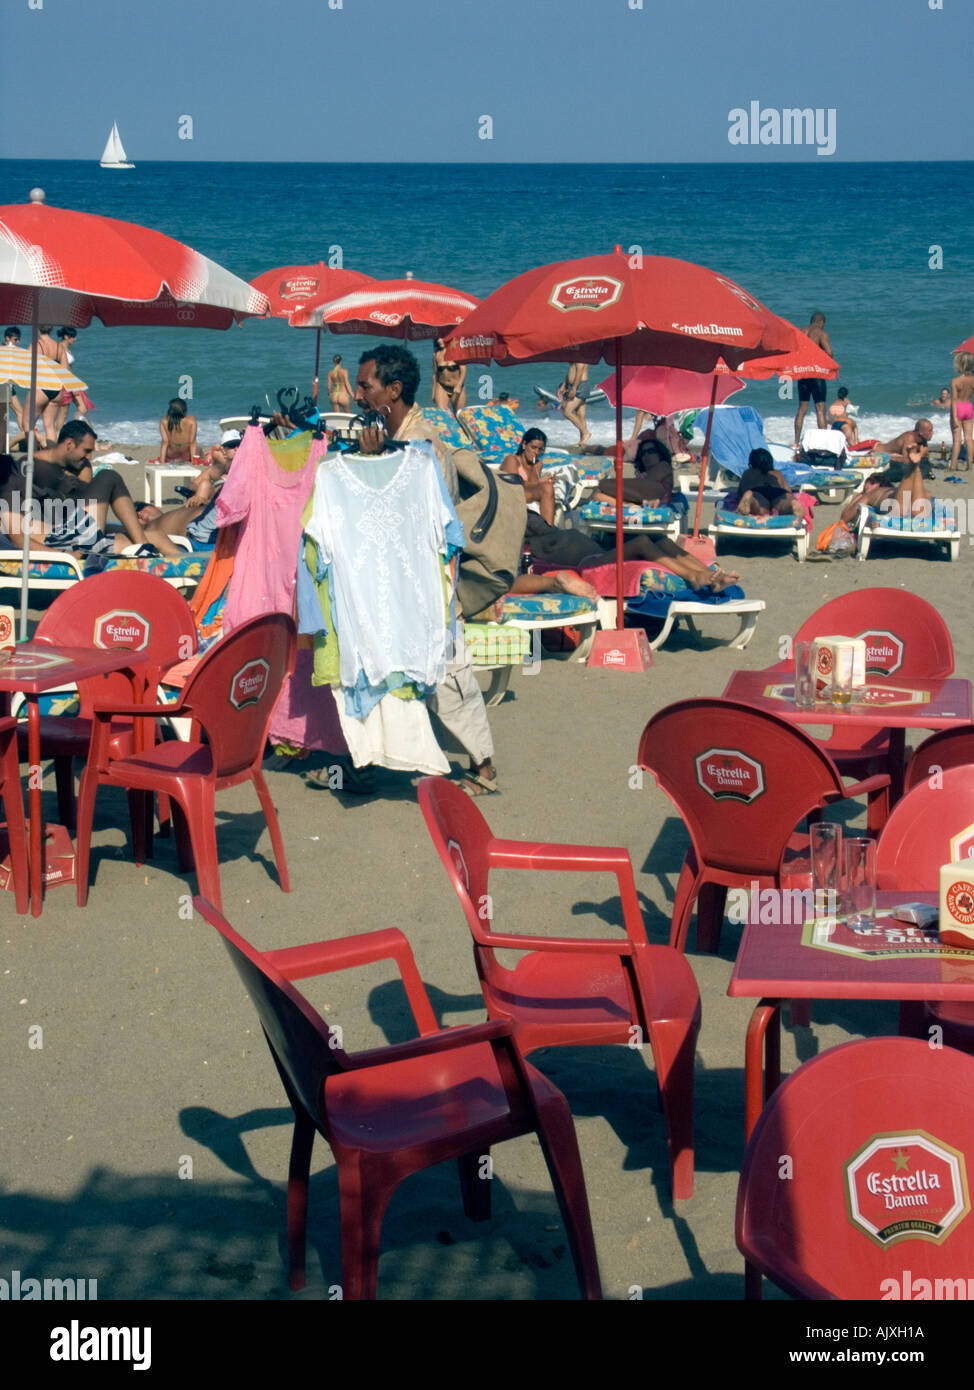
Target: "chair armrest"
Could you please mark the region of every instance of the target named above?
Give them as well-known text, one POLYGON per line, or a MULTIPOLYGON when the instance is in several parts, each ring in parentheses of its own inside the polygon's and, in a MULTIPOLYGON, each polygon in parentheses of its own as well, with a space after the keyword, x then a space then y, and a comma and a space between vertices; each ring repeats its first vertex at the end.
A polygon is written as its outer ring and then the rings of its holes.
POLYGON ((350 1069, 360 1069, 400 1061, 404 1061, 469 1046, 492 1042, 512 1035, 513 1025, 507 1020, 502 1019, 438 1030, 434 1033, 402 1043, 389 1045, 353 1054, 346 1054, 350 1069))
MULTIPOLYGON (((631 859, 627 850, 621 847, 583 846, 491 839, 488 849, 488 864, 490 868, 613 873, 617 878, 625 928, 629 941, 646 945, 647 937, 635 885, 631 859)), ((554 949, 594 949, 602 943, 603 949, 614 949, 614 942, 578 942, 560 938, 521 938, 527 944, 543 949, 549 944, 554 949)), ((483 944, 501 945, 500 937, 492 933, 483 944)))
POLYGON ((109 706, 105 705, 95 705, 93 709, 93 715, 96 720, 107 722, 116 716, 135 717, 149 717, 154 718, 167 717, 180 710, 180 702, 164 705, 147 705, 132 703, 120 703, 109 706))
POLYGON ((477 943, 492 948, 508 948, 520 950, 539 950, 564 951, 585 954, 616 954, 627 957, 632 954, 633 943, 630 939, 614 940, 610 938, 566 938, 491 932, 478 935, 477 943))
POLYGON ((860 782, 844 787, 840 793, 829 793, 824 800, 831 802, 847 799, 866 794, 881 789, 890 785, 890 775, 885 773, 875 775, 860 782))
POLYGON ((333 941, 324 941, 262 953, 265 959, 288 980, 307 978, 389 959, 396 961, 417 1027, 422 1037, 437 1032, 440 1027, 434 1014, 407 939, 399 929, 384 929, 333 941))

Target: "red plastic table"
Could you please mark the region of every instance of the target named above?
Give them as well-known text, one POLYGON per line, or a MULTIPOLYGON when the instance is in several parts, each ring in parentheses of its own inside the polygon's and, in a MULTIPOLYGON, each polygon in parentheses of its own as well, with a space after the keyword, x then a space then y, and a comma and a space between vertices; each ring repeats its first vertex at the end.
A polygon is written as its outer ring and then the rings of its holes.
MULTIPOLYGON (((148 662, 149 654, 125 649, 70 648, 32 640, 0 653, 0 694, 4 695, 5 713, 9 707, 9 694, 22 691, 26 697, 28 720, 28 766, 31 772, 40 766, 40 736, 38 696, 46 690, 111 672, 134 669, 148 662)), ((29 861, 31 911, 34 918, 40 915, 43 901, 41 791, 39 776, 29 775, 29 861)), ((140 684, 137 677, 133 675, 133 699, 138 699, 140 684)))
POLYGON ((780 1049, 779 1021, 781 1004, 788 999, 852 999, 914 1001, 974 1000, 974 949, 966 952, 924 943, 923 935, 902 923, 892 923, 882 910, 907 902, 937 903, 937 894, 900 891, 877 893, 877 920, 887 938, 892 931, 903 941, 852 932, 838 925, 817 927, 803 919, 806 898, 787 897, 780 890, 761 889, 760 906, 751 901, 751 917, 778 918, 774 926, 752 920, 745 925, 728 992, 731 997, 758 997, 747 1035, 745 1060, 746 1132, 749 1137, 762 1109, 762 1044, 764 1051, 764 1099, 778 1085, 780 1049), (788 925, 788 915, 800 919, 788 925))
MULTIPOLYGON (((899 1000, 902 1014, 921 1007, 919 1001, 963 1000, 974 1003, 974 949, 966 952, 924 943, 925 934, 884 916, 892 907, 907 902, 938 903, 937 893, 890 891, 877 893, 877 934, 857 934, 838 924, 818 924, 804 920, 805 898, 788 897, 789 911, 785 911, 786 894, 776 889, 762 889, 759 903, 751 902, 751 916, 764 915, 766 922, 752 920, 745 924, 727 995, 759 999, 748 1026, 745 1048, 745 1128, 749 1139, 765 1102, 780 1081, 780 1009, 787 999, 899 1000)), ((744 1274, 749 1297, 760 1297, 761 1275, 747 1263, 744 1274)))
MULTIPOLYGON (((793 677, 787 669, 780 667, 754 671, 738 671, 732 676, 723 693, 725 698, 739 701, 795 724, 882 728, 889 731, 890 767, 902 770, 905 753, 905 732, 906 728, 939 729, 948 728, 972 722, 972 686, 969 680, 954 677, 926 682, 912 678, 899 683, 892 679, 867 684, 850 706, 841 707, 820 701, 807 710, 795 707, 793 677)), ((891 804, 903 793, 895 775, 890 790, 891 804)))

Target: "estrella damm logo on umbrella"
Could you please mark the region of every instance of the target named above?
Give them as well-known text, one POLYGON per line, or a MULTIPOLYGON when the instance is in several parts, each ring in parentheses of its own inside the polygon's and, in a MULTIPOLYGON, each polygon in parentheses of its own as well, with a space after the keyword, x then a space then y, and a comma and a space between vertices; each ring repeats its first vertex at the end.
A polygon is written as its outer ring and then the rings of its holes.
POLYGON ((964 1153, 922 1130, 872 1135, 845 1164, 847 1209, 850 1223, 883 1248, 903 1239, 924 1239, 940 1245, 970 1210, 964 1153))
POLYGON ((876 674, 891 675, 902 666, 904 653, 904 642, 894 634, 886 630, 868 630, 858 635, 866 643, 866 674, 876 674))
POLYGON ((695 758, 696 779, 701 788, 716 800, 733 799, 749 804, 763 794, 766 788, 765 772, 762 764, 739 750, 711 748, 695 758))
POLYGON ((610 276, 601 275, 586 277, 576 277, 556 284, 549 297, 549 303, 554 307, 563 311, 578 309, 600 310, 616 302, 620 297, 623 287, 622 282, 610 276))
POLYGON ((150 622, 136 612, 127 610, 114 610, 97 618, 95 623, 93 638, 95 647, 102 649, 109 649, 120 647, 137 651, 145 650, 149 642, 151 627, 150 622))
POLYGON ((306 300, 317 296, 320 283, 319 278, 307 276, 303 277, 295 277, 283 280, 279 286, 279 297, 283 300, 306 300))
POLYGON ((721 275, 716 275, 716 280, 733 294, 748 308, 759 312, 763 306, 740 286, 721 275))
POLYGON ((238 710, 250 705, 257 705, 262 698, 268 682, 270 671, 269 663, 263 658, 256 658, 240 668, 232 678, 229 690, 229 703, 238 710))

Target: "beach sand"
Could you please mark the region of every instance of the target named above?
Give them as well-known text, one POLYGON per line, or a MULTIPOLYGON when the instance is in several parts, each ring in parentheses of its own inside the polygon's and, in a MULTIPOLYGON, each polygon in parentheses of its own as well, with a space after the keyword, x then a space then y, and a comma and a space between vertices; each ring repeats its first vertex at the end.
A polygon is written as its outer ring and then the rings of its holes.
MULTIPOLYGON (((6 1077, 0 1109, 0 1272, 98 1279, 98 1299, 277 1299, 289 1297, 284 1260, 284 1196, 291 1129, 288 1107, 253 1011, 216 933, 187 911, 196 880, 179 875, 172 841, 157 841, 155 861, 141 868, 131 861, 124 796, 102 791, 97 804, 90 906, 79 911, 69 886, 50 891, 41 919, 17 919, 9 896, 4 917, 2 1040, 6 1077)), ((653 711, 688 695, 719 695, 735 669, 767 667, 805 616, 834 595, 875 585, 909 589, 936 605, 954 634, 957 676, 974 677, 970 606, 972 554, 965 532, 958 564, 948 564, 933 547, 885 546, 865 561, 798 565, 781 543, 721 547, 721 557, 768 606, 745 653, 721 645, 731 624, 704 624, 700 643, 674 636, 645 675, 621 674, 548 658, 534 677, 515 672, 506 701, 490 712, 502 793, 477 802, 497 835, 628 847, 652 942, 666 942, 674 887, 688 838, 673 808, 653 786, 630 787, 640 732, 653 711)), ((653 1074, 638 1049, 548 1049, 531 1059, 566 1093, 575 1117, 607 1298, 742 1299, 744 1265, 734 1246, 734 1204, 743 1145, 743 1054, 751 1002, 725 996, 741 928, 727 923, 717 956, 698 954, 691 928, 688 953, 704 1000, 696 1073, 696 1192, 674 1210, 653 1074)), ((220 794, 217 813, 225 915, 246 938, 266 949, 393 926, 406 932, 442 1023, 471 1023, 484 1017, 467 928, 426 832, 410 777, 379 771, 379 794, 367 800, 308 788, 303 772, 328 760, 318 757, 267 774, 287 846, 293 892, 281 894, 256 796, 246 787, 220 794)), ((378 1294, 383 1299, 541 1299, 577 1297, 564 1231, 536 1141, 527 1137, 494 1150, 493 1222, 476 1226, 464 1218, 453 1164, 413 1177, 395 1195, 384 1223, 378 1294)), ((505 927, 573 934, 618 933, 620 920, 611 882, 595 876, 504 873, 492 882, 496 922, 505 927)), ((390 970, 380 966, 310 982, 307 994, 352 1051, 402 1039, 413 1031, 390 970)), ((311 1189, 307 1299, 328 1298, 341 1282, 335 1173, 326 1144, 318 1140, 311 1189)), ((816 1003, 811 1026, 783 1032, 784 1069, 852 1037, 896 1032, 894 1005, 816 1003)), ((939 483, 934 492, 971 502, 971 488, 939 483)), ((820 507, 816 529, 837 518, 837 507, 820 507)), ((53 811, 53 777, 44 787, 53 811)))

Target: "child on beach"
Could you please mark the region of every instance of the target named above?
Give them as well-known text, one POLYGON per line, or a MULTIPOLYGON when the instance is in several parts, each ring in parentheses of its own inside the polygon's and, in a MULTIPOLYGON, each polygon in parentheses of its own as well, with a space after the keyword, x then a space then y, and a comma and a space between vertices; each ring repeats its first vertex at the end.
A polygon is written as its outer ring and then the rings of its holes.
POLYGON ((965 470, 970 470, 973 454, 974 434, 974 355, 964 352, 956 355, 954 359, 956 375, 951 382, 952 427, 953 439, 950 466, 952 471, 957 469, 962 440, 966 450, 965 470))

